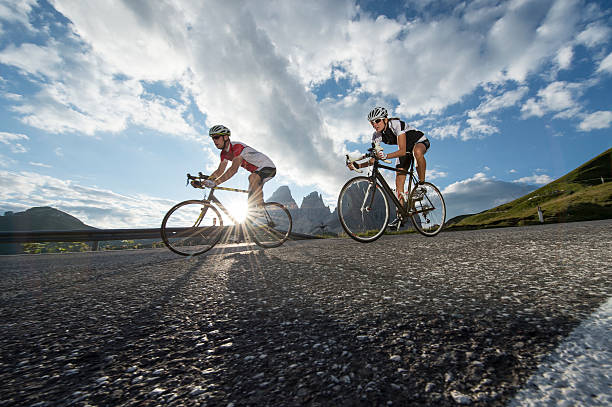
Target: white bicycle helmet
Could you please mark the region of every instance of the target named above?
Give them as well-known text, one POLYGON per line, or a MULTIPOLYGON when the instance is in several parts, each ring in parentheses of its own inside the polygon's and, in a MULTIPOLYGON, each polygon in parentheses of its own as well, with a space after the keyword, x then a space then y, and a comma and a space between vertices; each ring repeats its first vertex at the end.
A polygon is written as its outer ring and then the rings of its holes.
POLYGON ((224 136, 226 135, 230 137, 231 133, 230 129, 223 125, 213 125, 209 130, 209 136, 217 135, 221 135, 224 136))
POLYGON ((368 121, 372 121, 381 118, 386 118, 388 114, 387 109, 383 107, 375 107, 368 115, 368 121))

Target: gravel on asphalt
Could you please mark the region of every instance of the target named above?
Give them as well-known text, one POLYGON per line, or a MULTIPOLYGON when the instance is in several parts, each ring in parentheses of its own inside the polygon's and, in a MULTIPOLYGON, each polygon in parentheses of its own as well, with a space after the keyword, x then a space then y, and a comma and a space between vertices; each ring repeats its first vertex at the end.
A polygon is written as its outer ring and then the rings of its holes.
POLYGON ((507 404, 574 329, 612 295, 612 221, 442 233, 433 239, 415 235, 386 236, 370 245, 344 239, 292 242, 276 249, 221 252, 185 259, 162 249, 53 255, 7 256, 0 259, 0 405, 81 406, 315 405, 439 405, 503 406, 507 404))

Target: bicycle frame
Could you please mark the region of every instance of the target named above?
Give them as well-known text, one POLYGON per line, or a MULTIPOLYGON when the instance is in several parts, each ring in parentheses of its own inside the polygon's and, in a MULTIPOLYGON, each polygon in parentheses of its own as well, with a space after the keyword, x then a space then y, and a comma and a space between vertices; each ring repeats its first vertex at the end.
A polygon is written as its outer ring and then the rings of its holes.
MULTIPOLYGON (((231 220, 234 225, 239 224, 236 220, 229 212, 225 207, 214 195, 214 189, 211 189, 207 199, 202 200, 208 203, 213 203, 231 220)), ((202 216, 206 215, 205 214, 206 208, 205 206, 202 210, 202 216)))
MULTIPOLYGON (((373 183, 377 181, 383 190, 391 199, 393 203, 403 218, 408 218, 412 213, 407 209, 412 206, 408 204, 409 196, 403 206, 398 198, 379 171, 379 168, 381 168, 393 171, 397 173, 402 173, 407 175, 408 181, 408 191, 412 191, 412 185, 417 183, 414 174, 414 158, 411 158, 411 163, 408 171, 385 165, 379 163, 379 161, 375 159, 370 177, 373 183)), ((370 206, 374 199, 376 189, 375 189, 371 199, 370 206)))
MULTIPOLYGON (((216 187, 211 189, 209 193, 208 198, 203 199, 202 201, 209 204, 215 204, 231 221, 234 225, 238 225, 239 223, 229 212, 217 197, 214 196, 214 190, 223 190, 235 192, 247 193, 250 191, 246 190, 224 187, 220 187, 216 187)), ((208 207, 203 207, 202 211, 199 218, 196 223, 198 223, 205 215, 208 207)), ((266 220, 270 221, 271 219, 269 214, 264 207, 264 212, 266 220)), ((248 222, 248 218, 244 220, 248 222)))

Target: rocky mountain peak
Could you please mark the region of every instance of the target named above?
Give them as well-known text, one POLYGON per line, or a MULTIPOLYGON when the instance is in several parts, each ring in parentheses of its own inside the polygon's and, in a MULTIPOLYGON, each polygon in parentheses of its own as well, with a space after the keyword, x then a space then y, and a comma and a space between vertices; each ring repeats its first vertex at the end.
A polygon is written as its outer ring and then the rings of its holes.
POLYGON ((324 208, 326 207, 323 201, 322 196, 317 192, 315 191, 304 197, 302 203, 301 207, 302 209, 309 208, 324 208))
POLYGON ((282 186, 277 189, 267 201, 269 201, 281 203, 290 209, 297 208, 297 204, 293 198, 290 190, 288 186, 282 186))

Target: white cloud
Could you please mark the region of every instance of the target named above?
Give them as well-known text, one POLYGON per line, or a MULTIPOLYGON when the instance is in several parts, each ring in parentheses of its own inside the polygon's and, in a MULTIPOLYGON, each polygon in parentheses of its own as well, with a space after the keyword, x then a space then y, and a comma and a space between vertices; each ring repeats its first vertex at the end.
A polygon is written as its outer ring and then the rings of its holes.
POLYGON ((600 23, 592 23, 576 37, 576 43, 584 45, 588 47, 593 47, 601 44, 606 42, 610 36, 611 32, 611 28, 600 23))
POLYGON ((543 185, 547 184, 553 181, 553 180, 550 176, 543 174, 536 174, 527 177, 523 177, 512 182, 519 183, 530 184, 543 185))
POLYGON ((436 138, 443 140, 447 138, 458 138, 459 136, 460 124, 455 123, 433 128, 428 131, 428 137, 436 138))
POLYGON ((32 29, 28 16, 33 6, 36 4, 37 0, 19 0, 21 1, 9 2, 4 2, 0 3, 0 21, 5 20, 5 21, 16 22, 21 24, 30 29, 32 29))
POLYGON ((490 121, 495 121, 496 117, 486 117, 493 113, 516 105, 528 93, 528 86, 521 86, 514 90, 506 91, 500 95, 496 96, 491 94, 487 95, 484 101, 476 108, 467 112, 469 119, 466 120, 468 127, 461 132, 461 138, 464 140, 475 138, 481 138, 485 136, 491 135, 499 132, 499 129, 490 121))
MULTIPOLYGON (((52 5, 71 21, 69 38, 49 38, 45 45, 25 44, 6 48, 0 55, 1 60, 29 73, 41 90, 33 96, 26 96, 14 108, 26 124, 57 133, 70 132, 99 136, 103 132, 120 132, 134 125, 193 139, 203 126, 189 117, 191 100, 206 117, 206 124, 225 123, 236 137, 271 156, 282 174, 298 184, 316 184, 326 192, 335 194, 345 175, 341 157, 347 141, 363 142, 371 131, 363 116, 375 104, 397 105, 396 114, 407 115, 440 111, 489 83, 519 82, 518 89, 487 98, 468 119, 468 129, 462 133, 456 123, 433 130, 432 137, 481 137, 498 132, 492 112, 517 104, 526 92, 523 82, 573 37, 580 18, 580 4, 575 1, 516 1, 492 5, 479 1, 458 7, 451 15, 392 19, 365 13, 353 1, 263 2, 198 2, 180 1, 156 3, 125 1, 87 3, 76 0, 55 0, 52 5), (312 91, 315 86, 340 78, 351 82, 347 93, 318 102, 312 91), (146 90, 150 84, 179 89, 177 98, 149 94, 146 90), (305 163, 307 168, 296 166, 296 162, 305 163)), ((533 100, 539 109, 549 108, 542 101, 533 100)))
POLYGON ((483 102, 475 109, 467 113, 471 117, 481 116, 516 105, 525 95, 528 91, 528 86, 521 86, 514 90, 507 91, 498 96, 488 95, 484 102, 483 102))
POLYGON ((597 129, 602 129, 610 127, 612 120, 612 111, 599 111, 587 115, 583 118, 582 122, 578 124, 578 129, 585 132, 597 129))
POLYGON ((558 51, 556 57, 556 61, 559 69, 567 69, 570 67, 572 60, 574 54, 571 46, 565 46, 558 51))
POLYGON ((433 180, 441 178, 446 178, 449 174, 445 171, 443 171, 435 169, 427 169, 426 172, 426 179, 429 180, 433 180))
POLYGON ((597 70, 599 72, 605 72, 612 73, 612 53, 611 53, 601 61, 599 66, 597 70))
POLYGON ((36 162, 29 162, 30 165, 38 167, 47 168, 52 168, 52 166, 47 164, 36 162))
POLYGON ((41 46, 29 43, 24 43, 17 47, 11 44, 0 52, 0 63, 14 66, 28 74, 46 77, 53 79, 58 79, 60 74, 62 59, 59 54, 59 50, 56 47, 57 44, 53 44, 49 47, 41 46))
POLYGON ((467 140, 477 138, 483 138, 490 135, 494 134, 499 133, 499 129, 494 125, 489 122, 489 120, 478 117, 473 117, 466 120, 468 127, 461 132, 461 140, 467 140))
POLYGON ((559 112, 559 117, 564 117, 566 118, 574 116, 581 110, 576 100, 581 93, 583 86, 576 83, 570 83, 562 81, 558 81, 549 84, 544 88, 539 90, 536 98, 532 98, 528 99, 521 109, 523 118, 527 118, 532 116, 541 117, 550 112, 559 112))
POLYGON ((27 148, 17 141, 28 141, 29 137, 23 134, 12 133, 4 132, 0 132, 0 143, 4 144, 9 146, 9 147, 13 153, 24 153, 28 151, 27 148))
POLYGON ((18 172, 0 171, 0 211, 21 210, 36 206, 51 206, 75 216, 88 225, 103 228, 122 228, 159 227, 159 222, 165 213, 174 203, 167 200, 141 195, 121 195, 108 190, 87 186, 83 186, 71 180, 64 180, 33 172, 18 172))
POLYGON ((486 174, 481 172, 476 174, 472 177, 461 181, 456 182, 446 187, 442 192, 446 202, 449 219, 455 216, 466 214, 471 214, 480 212, 513 200, 525 195, 535 189, 533 186, 517 183, 502 181, 487 177, 486 174))
POLYGON ((15 160, 0 153, 0 168, 8 168, 16 163, 16 161, 15 160))

